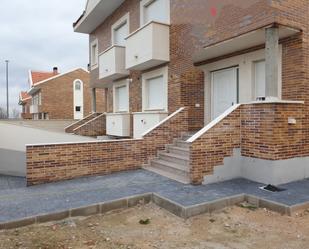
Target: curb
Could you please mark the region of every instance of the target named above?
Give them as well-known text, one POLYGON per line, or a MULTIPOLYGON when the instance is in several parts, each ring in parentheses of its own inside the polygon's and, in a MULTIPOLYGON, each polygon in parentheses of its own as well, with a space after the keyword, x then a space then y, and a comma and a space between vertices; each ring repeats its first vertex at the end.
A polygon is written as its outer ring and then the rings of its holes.
POLYGON ((47 214, 43 214, 3 223, 0 223, 0 230, 9 229, 13 229, 35 224, 39 224, 47 222, 64 220, 64 219, 76 217, 85 217, 93 215, 102 214, 112 211, 136 206, 139 204, 147 204, 151 202, 177 216, 185 219, 205 213, 211 213, 215 211, 223 209, 223 208, 235 205, 245 201, 260 208, 265 208, 282 214, 292 216, 295 212, 299 212, 309 208, 309 201, 301 204, 290 206, 251 195, 241 194, 206 202, 199 204, 188 206, 187 207, 154 193, 144 193, 146 194, 137 195, 106 202, 71 209, 47 214))

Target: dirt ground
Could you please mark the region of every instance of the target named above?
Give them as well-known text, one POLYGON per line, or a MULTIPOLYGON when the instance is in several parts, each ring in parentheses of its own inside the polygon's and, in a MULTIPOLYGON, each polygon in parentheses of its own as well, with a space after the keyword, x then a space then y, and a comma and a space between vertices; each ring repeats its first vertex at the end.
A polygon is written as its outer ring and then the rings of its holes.
POLYGON ((181 219, 158 207, 153 204, 146 205, 92 217, 31 226, 19 229, 4 231, 0 231, 0 249, 7 249, 13 248, 26 249, 118 249, 123 248, 130 249, 170 248, 203 249, 226 249, 230 248, 241 249, 261 248, 266 249, 309 249, 309 209, 292 217, 285 216, 263 209, 250 209, 238 206, 227 208, 212 214, 205 214, 186 220, 181 219), (140 224, 141 220, 149 224, 140 224))

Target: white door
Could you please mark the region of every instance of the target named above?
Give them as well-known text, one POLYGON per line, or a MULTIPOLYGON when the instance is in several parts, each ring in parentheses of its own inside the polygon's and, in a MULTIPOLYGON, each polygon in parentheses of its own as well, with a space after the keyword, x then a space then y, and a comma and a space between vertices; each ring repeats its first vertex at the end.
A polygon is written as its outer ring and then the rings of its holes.
POLYGON ((212 72, 212 119, 216 118, 224 112, 230 107, 238 102, 238 82, 237 84, 238 78, 238 68, 234 67, 236 68, 231 68, 212 72))
POLYGON ((74 114, 74 118, 75 120, 79 120, 83 118, 83 82, 80 80, 75 80, 73 84, 74 100, 74 111, 73 109, 74 114))

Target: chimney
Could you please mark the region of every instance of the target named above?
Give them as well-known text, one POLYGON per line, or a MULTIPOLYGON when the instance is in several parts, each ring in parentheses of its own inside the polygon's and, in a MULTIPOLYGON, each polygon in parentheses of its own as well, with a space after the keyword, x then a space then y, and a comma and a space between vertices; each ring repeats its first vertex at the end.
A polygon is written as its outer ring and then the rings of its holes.
POLYGON ((53 67, 53 74, 56 75, 58 74, 58 67, 53 67))

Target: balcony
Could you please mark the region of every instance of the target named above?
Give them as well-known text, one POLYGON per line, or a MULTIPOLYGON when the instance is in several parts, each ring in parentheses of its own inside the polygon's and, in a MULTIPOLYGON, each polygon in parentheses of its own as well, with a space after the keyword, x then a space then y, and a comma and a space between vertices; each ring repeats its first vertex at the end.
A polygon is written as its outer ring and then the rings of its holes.
POLYGON ((106 134, 112 136, 125 137, 129 137, 130 135, 130 114, 128 113, 107 113, 106 116, 106 134))
POLYGON ((164 63, 169 62, 170 58, 170 51, 169 30, 170 28, 168 24, 161 23, 153 21, 148 23, 134 32, 129 35, 126 39, 126 69, 133 70, 144 70, 153 67, 157 66, 164 63))
POLYGON ((141 138, 144 133, 158 124, 169 115, 167 114, 169 113, 161 111, 163 112, 138 112, 133 114, 134 134, 134 138, 141 138))
POLYGON ((129 73, 125 68, 125 47, 116 45, 115 45, 102 52, 99 56, 99 79, 110 80, 115 80, 126 76, 130 74, 129 73))
POLYGON ((31 105, 30 108, 30 113, 32 114, 39 113, 39 105, 31 105))

